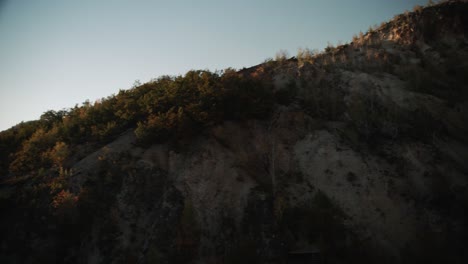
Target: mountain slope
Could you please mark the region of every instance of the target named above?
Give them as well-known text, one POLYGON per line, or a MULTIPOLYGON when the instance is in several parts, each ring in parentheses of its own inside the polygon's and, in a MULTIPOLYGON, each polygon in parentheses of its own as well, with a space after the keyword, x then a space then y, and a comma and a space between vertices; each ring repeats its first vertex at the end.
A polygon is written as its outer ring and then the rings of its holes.
POLYGON ((47 111, 40 120, 22 124, 0 133, 2 181, 0 185, 1 223, 0 262, 6 263, 284 263, 299 258, 319 258, 330 263, 368 262, 399 263, 464 263, 468 258, 463 246, 467 244, 468 180, 468 81, 467 1, 449 1, 401 15, 345 45, 327 48, 324 53, 300 52, 296 58, 281 58, 239 71, 227 70, 221 73, 192 71, 183 76, 161 78, 99 101, 59 112, 47 111))

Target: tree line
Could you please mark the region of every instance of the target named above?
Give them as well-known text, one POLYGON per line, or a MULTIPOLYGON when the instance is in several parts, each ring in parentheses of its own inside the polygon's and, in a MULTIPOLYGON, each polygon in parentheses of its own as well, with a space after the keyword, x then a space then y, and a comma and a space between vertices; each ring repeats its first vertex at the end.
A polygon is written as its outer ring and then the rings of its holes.
POLYGON ((118 94, 107 97, 92 103, 88 101, 67 110, 55 111, 51 110, 44 113, 39 120, 21 123, 0 133, 0 168, 1 176, 34 173, 41 168, 60 167, 71 152, 73 146, 88 143, 105 144, 129 129, 134 129, 138 142, 147 144, 182 138, 191 137, 204 128, 225 120, 259 118, 267 116, 273 107, 274 99, 272 84, 267 81, 240 74, 234 70, 228 69, 221 72, 199 71, 190 71, 182 76, 165 76, 128 90, 120 90, 118 94))

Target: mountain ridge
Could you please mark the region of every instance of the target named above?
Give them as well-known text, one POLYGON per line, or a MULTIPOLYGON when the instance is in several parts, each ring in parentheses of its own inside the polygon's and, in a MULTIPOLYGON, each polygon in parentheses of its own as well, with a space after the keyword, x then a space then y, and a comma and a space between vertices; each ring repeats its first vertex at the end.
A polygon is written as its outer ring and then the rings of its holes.
POLYGON ((468 178, 468 137, 468 82, 467 1, 449 1, 403 14, 344 45, 328 48, 318 55, 306 49, 290 60, 284 56, 240 71, 228 69, 220 73, 190 71, 185 76, 163 77, 92 104, 88 103, 67 111, 48 111, 37 121, 26 123, 0 133, 1 163, 0 203, 2 208, 0 261, 7 263, 288 263, 301 251, 332 263, 390 263, 439 262, 462 263, 468 259, 463 247, 467 244, 468 178))

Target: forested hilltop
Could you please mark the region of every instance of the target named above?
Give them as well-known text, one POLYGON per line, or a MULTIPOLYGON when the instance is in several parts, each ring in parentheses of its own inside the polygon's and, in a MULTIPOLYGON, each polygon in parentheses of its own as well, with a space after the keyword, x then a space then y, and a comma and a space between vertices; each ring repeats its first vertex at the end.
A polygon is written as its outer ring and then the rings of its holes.
POLYGON ((301 50, 291 59, 282 53, 258 65, 242 70, 227 69, 219 72, 192 70, 181 76, 164 76, 94 102, 86 102, 69 109, 45 112, 38 120, 21 123, 0 133, 0 263, 289 263, 300 258, 330 263, 465 263, 468 259, 465 249, 468 239, 468 99, 468 1, 446 1, 414 9, 355 36, 348 44, 327 47, 323 52, 301 50))
POLYGON ((86 149, 93 149, 109 142, 128 129, 134 130, 140 144, 162 142, 168 140, 188 140, 206 127, 211 126, 225 120, 241 120, 266 117, 270 114, 274 104, 274 95, 271 82, 243 76, 230 68, 219 73, 214 73, 207 71, 190 71, 186 75, 173 77, 165 76, 128 90, 122 90, 116 95, 101 99, 93 103, 86 102, 69 110, 55 111, 46 111, 39 120, 23 123, 1 133, 2 155, 2 176, 21 176, 38 173, 54 166, 60 168, 67 159, 81 151, 86 153, 86 149))

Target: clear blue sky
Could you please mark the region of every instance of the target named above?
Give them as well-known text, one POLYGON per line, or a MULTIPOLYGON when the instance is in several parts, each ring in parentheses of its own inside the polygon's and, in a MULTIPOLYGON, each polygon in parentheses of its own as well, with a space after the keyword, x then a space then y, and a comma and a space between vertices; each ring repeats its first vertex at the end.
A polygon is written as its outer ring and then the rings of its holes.
POLYGON ((368 30, 369 26, 391 19, 394 15, 411 9, 415 4, 424 5, 428 0, 229 0, 200 0, 194 1, 166 0, 141 1, 137 0, 0 0, 0 130, 6 129, 22 121, 37 119, 45 111, 71 107, 88 99, 92 101, 131 87, 135 80, 145 82, 158 76, 182 74, 191 69, 201 69, 218 70, 230 67, 238 69, 255 65, 274 55, 282 48, 294 56, 299 48, 323 49, 329 42, 335 44, 339 41, 348 42, 356 32, 368 30))

